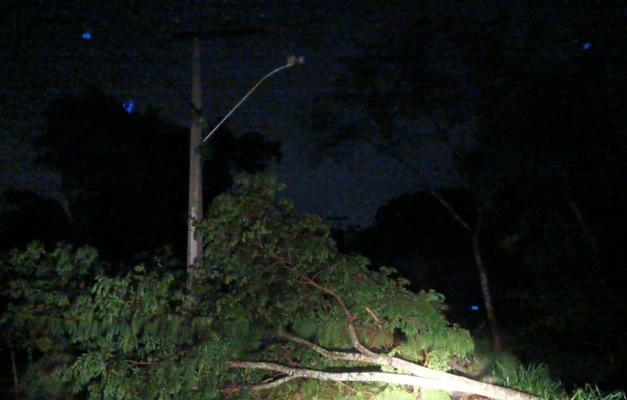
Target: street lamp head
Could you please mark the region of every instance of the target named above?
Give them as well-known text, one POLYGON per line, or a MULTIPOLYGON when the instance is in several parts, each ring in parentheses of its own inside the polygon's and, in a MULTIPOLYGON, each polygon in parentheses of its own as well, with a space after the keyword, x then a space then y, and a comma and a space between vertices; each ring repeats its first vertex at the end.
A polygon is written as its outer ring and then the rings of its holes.
POLYGON ((292 55, 287 58, 287 65, 292 66, 296 64, 304 64, 304 56, 299 56, 297 57, 293 55, 292 55))

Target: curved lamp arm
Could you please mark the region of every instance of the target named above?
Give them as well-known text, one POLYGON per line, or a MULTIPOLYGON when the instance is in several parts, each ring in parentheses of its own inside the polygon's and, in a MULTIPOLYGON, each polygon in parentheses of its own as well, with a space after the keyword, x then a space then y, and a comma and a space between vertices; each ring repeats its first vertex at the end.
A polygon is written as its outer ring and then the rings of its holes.
POLYGON ((256 89, 261 83, 271 76, 278 72, 282 70, 293 66, 297 64, 304 64, 304 57, 302 56, 298 57, 294 56, 290 56, 287 60, 287 64, 280 67, 272 71, 259 80, 253 87, 231 110, 213 129, 202 141, 203 144, 229 117, 256 89))

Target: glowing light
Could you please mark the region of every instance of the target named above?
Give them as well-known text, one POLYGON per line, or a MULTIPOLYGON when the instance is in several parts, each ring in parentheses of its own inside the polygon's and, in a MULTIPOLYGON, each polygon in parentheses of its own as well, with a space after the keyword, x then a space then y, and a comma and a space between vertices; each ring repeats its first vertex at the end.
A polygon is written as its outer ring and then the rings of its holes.
POLYGON ((582 45, 582 49, 584 50, 588 50, 592 47, 592 43, 590 42, 584 42, 582 45))
POLYGON ((92 35, 91 31, 84 31, 81 37, 85 40, 90 40, 92 39, 92 35))
POLYGON ((124 102, 123 105, 122 105, 125 111, 130 114, 133 112, 136 101, 134 100, 131 100, 124 102))
POLYGON ((473 305, 470 307, 471 311, 477 311, 479 310, 479 306, 477 305, 473 305))

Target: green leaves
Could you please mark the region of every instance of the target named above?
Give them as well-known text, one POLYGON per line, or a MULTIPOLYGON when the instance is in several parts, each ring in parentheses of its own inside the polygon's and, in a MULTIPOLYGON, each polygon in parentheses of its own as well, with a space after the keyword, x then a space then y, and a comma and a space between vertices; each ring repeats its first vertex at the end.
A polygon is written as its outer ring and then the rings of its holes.
POLYGON ((36 348, 44 352, 59 346, 58 339, 62 332, 62 320, 74 299, 87 290, 93 280, 94 272, 105 267, 97 259, 97 253, 94 249, 86 248, 74 252, 70 246, 62 244, 51 252, 46 252, 41 243, 33 242, 23 251, 13 251, 8 259, 0 263, 1 273, 4 281, 3 294, 7 299, 7 311, 0 320, 3 331, 15 347, 36 348))
POLYGON ((224 350, 218 342, 219 337, 210 335, 211 318, 191 314, 182 306, 185 295, 177 289, 173 277, 169 275, 144 274, 141 267, 121 278, 98 277, 90 293, 79 298, 68 319, 67 331, 74 345, 87 351, 68 368, 62 371, 60 375, 64 381, 75 382, 83 389, 89 381, 89 391, 104 398, 119 398, 120 393, 129 393, 129 398, 162 398, 190 390, 208 377, 207 364, 224 350), (206 348, 207 343, 216 343, 215 347, 206 348))
MULTIPOLYGON (((66 399, 75 395, 92 399, 114 399, 217 398, 224 391, 239 391, 242 384, 263 381, 265 372, 226 367, 231 360, 253 360, 324 370, 360 368, 364 364, 349 357, 323 357, 312 348, 288 338, 296 335, 309 343, 350 353, 356 344, 348 328, 353 327, 359 341, 375 352, 399 355, 407 360, 444 370, 449 356, 464 357, 473 347, 467 332, 448 325, 442 314, 444 297, 434 292, 410 293, 405 280, 394 278, 394 269, 370 270, 366 259, 358 255, 340 253, 330 236, 328 225, 317 216, 299 214, 280 194, 284 186, 268 175, 248 176, 239 176, 232 193, 217 198, 205 219, 197 224, 208 246, 199 264, 202 280, 194 283, 192 293, 185 292, 186 285, 170 273, 147 272, 142 264, 131 269, 126 275, 111 277, 98 272, 106 269, 92 249, 74 249, 62 246, 50 253, 35 244, 3 264, 3 272, 9 279, 4 293, 12 299, 2 321, 8 335, 17 347, 39 349, 43 360, 57 359, 53 371, 37 373, 51 378, 66 399)), ((324 383, 311 392, 321 398, 332 386, 324 383)), ((299 390, 300 384, 290 382, 280 393, 299 390)), ((378 383, 367 390, 376 394, 386 387, 378 383)))
MULTIPOLYGON (((283 186, 268 175, 239 176, 232 194, 219 196, 209 211, 207 219, 197 226, 209 244, 203 261, 204 275, 216 292, 207 295, 217 303, 219 320, 244 319, 267 330, 270 337, 274 328, 287 329, 322 346, 349 349, 353 347, 346 327, 346 316, 331 293, 335 293, 357 317, 355 324, 361 341, 382 351, 396 346, 396 354, 445 370, 447 357, 454 355, 462 357, 473 351, 473 343, 466 331, 450 327, 442 314, 445 308, 443 295, 431 291, 415 294, 407 290, 407 280, 393 278, 396 271, 390 268, 382 268, 377 273, 368 269, 368 260, 358 255, 343 254, 338 251, 325 222, 316 216, 299 214, 290 203, 278 196, 283 186), (395 342, 394 336, 402 338, 395 342)), ((306 359, 303 350, 299 349, 290 354, 302 361, 306 359)))

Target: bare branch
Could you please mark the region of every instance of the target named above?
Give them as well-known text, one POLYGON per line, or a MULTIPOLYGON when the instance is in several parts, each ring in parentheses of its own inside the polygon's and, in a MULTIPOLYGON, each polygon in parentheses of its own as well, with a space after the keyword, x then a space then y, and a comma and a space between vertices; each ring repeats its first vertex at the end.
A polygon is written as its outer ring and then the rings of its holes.
POLYGON ((298 376, 297 376, 288 375, 281 378, 274 380, 270 382, 257 384, 245 387, 249 390, 262 390, 275 388, 292 380, 298 378, 298 376))
MULTIPOLYGON (((504 388, 480 382, 471 381, 467 383, 419 377, 411 375, 380 372, 327 372, 308 369, 287 367, 276 363, 262 362, 232 361, 226 365, 233 368, 259 369, 277 372, 289 375, 269 384, 273 387, 295 378, 304 378, 340 382, 381 382, 391 384, 398 384, 438 390, 463 392, 476 394, 496 399, 539 400, 536 397, 504 388)), ((250 387, 249 390, 260 390, 262 384, 250 387)))
POLYGON ((449 211, 458 222, 462 225, 465 230, 472 234, 475 232, 470 226, 459 214, 438 192, 432 189, 429 189, 429 193, 443 206, 449 211))
POLYGON ((378 337, 382 334, 384 334, 384 330, 382 325, 375 313, 370 309, 371 308, 366 307, 366 310, 375 321, 377 325, 378 329, 377 333, 376 333, 371 342, 371 348, 372 346, 373 348, 376 343, 378 337))
POLYGON ((370 314, 373 319, 374 319, 378 326, 381 331, 383 330, 382 324, 381 323, 376 315, 370 308, 366 307, 366 311, 370 314))
POLYGON ((440 379, 448 375, 454 380, 460 379, 465 381, 465 378, 430 369, 408 361, 371 352, 369 354, 334 351, 327 350, 311 342, 286 332, 281 332, 277 335, 312 349, 328 359, 341 360, 366 363, 392 367, 410 373, 415 376, 433 379, 440 379))

